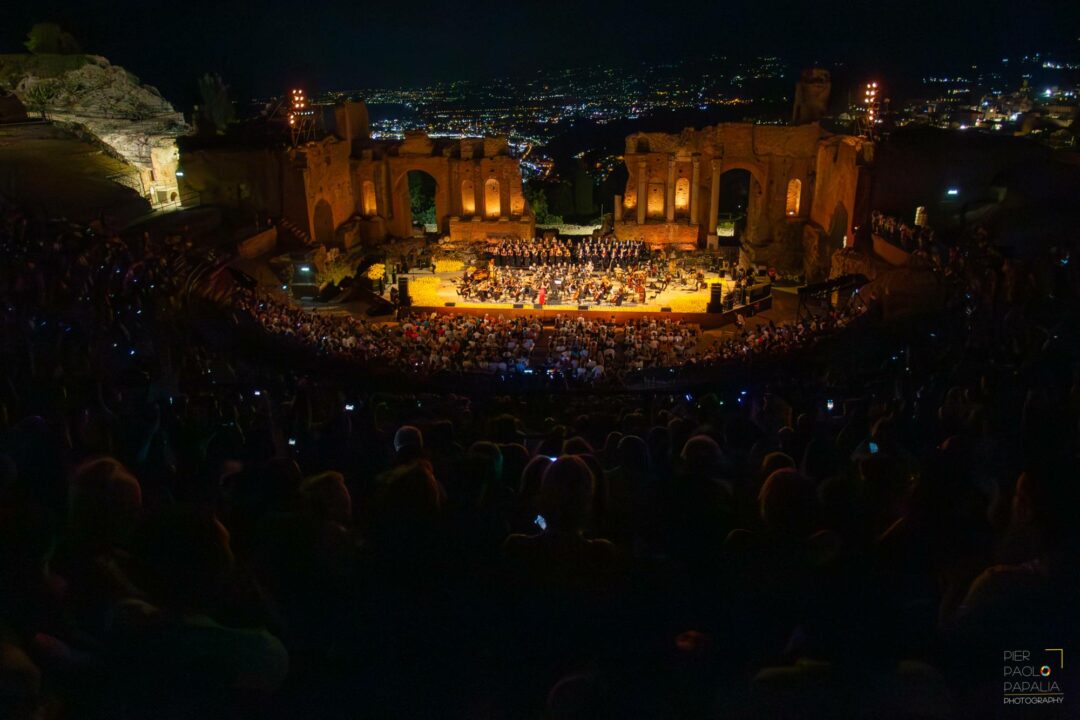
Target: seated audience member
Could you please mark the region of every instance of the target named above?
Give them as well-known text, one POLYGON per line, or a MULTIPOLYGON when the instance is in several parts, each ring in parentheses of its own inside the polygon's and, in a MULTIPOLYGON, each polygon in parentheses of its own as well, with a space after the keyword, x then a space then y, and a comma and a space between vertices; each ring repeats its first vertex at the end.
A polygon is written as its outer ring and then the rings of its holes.
POLYGON ((528 587, 558 591, 600 590, 608 587, 616 569, 616 556, 614 546, 606 540, 585 538, 584 531, 589 524, 593 505, 594 482, 593 473, 581 457, 567 456, 553 462, 543 474, 538 505, 545 527, 533 535, 512 535, 506 539, 504 550, 509 570, 518 583, 528 587))
POLYGON ((420 430, 414 426, 404 425, 395 432, 393 445, 395 453, 394 464, 404 464, 424 457, 424 445, 423 436, 420 430))
MULTIPOLYGON (((989 715, 1001 701, 993 694, 1000 689, 1000 677, 994 682, 986 676, 997 659, 1000 676, 1000 650, 995 658, 993 647, 1067 647, 1080 641, 1080 630, 1075 611, 1080 598, 1080 581, 1076 570, 1080 561, 1080 535, 1075 518, 1075 510, 1080 504, 1079 468, 1073 458, 1061 458, 1020 475, 1011 502, 1011 517, 1007 543, 1017 562, 990 566, 975 578, 958 608, 952 625, 950 654, 960 681, 961 701, 989 715)), ((1052 652, 1037 662, 1051 666, 1051 677, 1063 687, 1078 675, 1065 660, 1064 668, 1052 652)))
POLYGON ((134 544, 140 584, 146 589, 147 600, 131 598, 120 603, 111 629, 105 640, 109 657, 129 678, 130 702, 137 704, 153 703, 166 696, 176 700, 173 711, 218 713, 232 703, 245 701, 249 696, 270 693, 281 685, 288 671, 289 657, 281 641, 262 628, 229 625, 217 619, 232 578, 233 561, 228 532, 211 513, 181 506, 147 519, 134 544))
POLYGON ((119 462, 109 457, 85 462, 76 469, 69 484, 67 536, 60 555, 54 562, 71 586, 76 603, 74 607, 86 629, 100 630, 106 615, 114 602, 139 593, 129 577, 130 558, 127 549, 128 538, 139 522, 142 505, 141 491, 138 480, 119 462))

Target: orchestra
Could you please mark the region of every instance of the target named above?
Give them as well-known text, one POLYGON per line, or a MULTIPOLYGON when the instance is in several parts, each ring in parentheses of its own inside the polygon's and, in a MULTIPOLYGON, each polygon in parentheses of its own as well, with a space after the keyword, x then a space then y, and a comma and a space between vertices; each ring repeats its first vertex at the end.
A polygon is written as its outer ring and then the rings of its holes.
POLYGON ((685 266, 683 261, 662 251, 652 252, 642 240, 621 240, 614 238, 589 238, 577 241, 564 238, 544 238, 532 240, 503 240, 492 248, 481 265, 467 268, 456 283, 458 296, 462 301, 543 305, 569 304, 599 306, 644 305, 671 287, 695 291, 707 288, 704 270, 685 266))

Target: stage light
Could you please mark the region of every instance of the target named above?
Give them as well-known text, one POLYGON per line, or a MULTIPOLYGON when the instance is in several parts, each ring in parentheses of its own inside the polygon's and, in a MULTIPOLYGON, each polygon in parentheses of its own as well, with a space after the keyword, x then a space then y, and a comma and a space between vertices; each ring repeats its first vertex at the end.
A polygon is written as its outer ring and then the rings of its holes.
POLYGON ((949 188, 947 191, 947 195, 952 196, 957 196, 959 193, 959 189, 955 188, 949 188))

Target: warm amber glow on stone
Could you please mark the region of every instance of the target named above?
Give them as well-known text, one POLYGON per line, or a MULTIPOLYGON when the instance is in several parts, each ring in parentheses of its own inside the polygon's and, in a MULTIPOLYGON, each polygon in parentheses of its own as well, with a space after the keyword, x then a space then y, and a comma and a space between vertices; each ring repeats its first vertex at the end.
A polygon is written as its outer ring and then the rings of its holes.
POLYGON ((474 182, 468 179, 463 181, 461 188, 461 193, 462 215, 467 217, 475 214, 476 206, 475 189, 474 182))
POLYGON ((675 196, 675 206, 677 210, 683 211, 689 209, 690 199, 690 181, 686 178, 681 178, 676 181, 675 196))
POLYGON ((364 216, 374 216, 378 214, 375 186, 371 180, 365 180, 362 185, 362 207, 364 216))
POLYGON ((499 181, 493 178, 485 181, 485 213, 487 217, 499 217, 501 214, 501 202, 499 181))
POLYGON ((796 178, 792 178, 788 184, 786 199, 786 213, 789 217, 798 215, 800 210, 801 198, 801 181, 796 178))

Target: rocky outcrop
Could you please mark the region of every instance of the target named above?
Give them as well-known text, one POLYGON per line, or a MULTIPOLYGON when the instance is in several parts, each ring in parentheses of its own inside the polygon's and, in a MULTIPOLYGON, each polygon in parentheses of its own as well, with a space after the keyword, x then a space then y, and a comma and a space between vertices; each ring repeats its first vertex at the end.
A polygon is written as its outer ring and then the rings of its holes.
POLYGON ((101 57, 88 55, 47 55, 0 55, 0 86, 14 92, 28 109, 89 137, 117 157, 132 165, 139 171, 142 193, 156 205, 177 200, 176 172, 178 160, 175 138, 190 131, 183 118, 155 88, 141 83, 135 75, 101 57))

